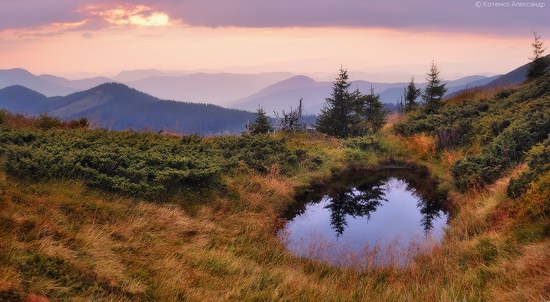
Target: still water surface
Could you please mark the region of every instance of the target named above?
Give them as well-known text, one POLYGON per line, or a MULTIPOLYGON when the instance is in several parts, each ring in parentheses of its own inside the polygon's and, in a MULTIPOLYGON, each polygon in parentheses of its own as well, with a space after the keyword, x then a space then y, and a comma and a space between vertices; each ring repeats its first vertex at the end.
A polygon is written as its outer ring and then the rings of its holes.
POLYGON ((445 209, 445 194, 436 190, 437 184, 426 174, 407 169, 387 169, 377 172, 350 173, 335 178, 327 185, 314 187, 310 192, 298 197, 296 202, 285 214, 286 224, 279 232, 279 236, 290 251, 299 256, 328 262, 340 266, 355 266, 362 267, 392 265, 403 265, 417 254, 437 244, 442 238, 448 215, 445 209))

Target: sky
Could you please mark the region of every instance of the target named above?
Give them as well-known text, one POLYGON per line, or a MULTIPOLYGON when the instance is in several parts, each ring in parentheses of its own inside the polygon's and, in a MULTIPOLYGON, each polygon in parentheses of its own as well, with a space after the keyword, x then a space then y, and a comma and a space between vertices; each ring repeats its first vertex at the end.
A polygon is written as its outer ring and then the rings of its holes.
POLYGON ((297 73, 334 73, 340 66, 385 80, 406 80, 411 75, 423 74, 434 59, 448 78, 476 74, 496 74, 506 72, 529 61, 532 30, 550 40, 550 8, 544 0, 529 2, 499 2, 464 0, 276 0, 111 0, 0 0, 0 69, 22 67, 37 74, 45 73, 72 76, 88 74, 112 75, 122 70, 143 69, 242 72, 287 71, 297 73))

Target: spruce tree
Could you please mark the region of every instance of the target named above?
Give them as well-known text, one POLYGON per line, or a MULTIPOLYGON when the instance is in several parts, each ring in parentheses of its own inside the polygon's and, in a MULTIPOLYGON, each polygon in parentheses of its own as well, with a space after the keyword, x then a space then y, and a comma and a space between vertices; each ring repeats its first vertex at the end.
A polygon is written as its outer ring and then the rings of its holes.
POLYGON ((532 80, 537 78, 541 76, 549 69, 550 63, 550 59, 543 56, 545 49, 543 46, 544 41, 540 39, 542 38, 535 32, 533 32, 534 38, 534 42, 532 43, 533 51, 533 56, 529 58, 532 60, 530 64, 526 75, 528 80, 532 80))
POLYGON ((431 68, 427 75, 426 79, 428 83, 422 95, 423 100, 427 110, 430 111, 436 110, 438 108, 442 105, 442 100, 444 96, 447 91, 446 84, 440 79, 439 74, 440 73, 435 62, 432 62, 431 68))
POLYGON ((355 93, 349 93, 350 84, 347 70, 341 68, 339 75, 333 85, 333 91, 330 97, 326 99, 326 103, 316 121, 316 127, 319 132, 338 137, 348 137, 353 135, 359 125, 359 117, 356 113, 357 107, 355 93))
POLYGON ((262 107, 259 107, 255 114, 256 114, 256 118, 255 121, 246 125, 246 129, 248 133, 253 134, 266 134, 272 132, 273 130, 270 120, 265 111, 262 107))
POLYGON ((405 111, 408 112, 416 108, 418 105, 416 101, 421 94, 421 89, 417 88, 414 81, 414 77, 411 77, 411 80, 409 84, 405 90, 404 97, 405 95, 405 101, 404 108, 405 106, 405 111))
POLYGON ((368 131, 375 133, 379 131, 383 127, 386 122, 387 114, 383 104, 380 99, 380 95, 375 94, 373 87, 368 95, 363 95, 361 98, 363 106, 363 117, 365 121, 368 131))

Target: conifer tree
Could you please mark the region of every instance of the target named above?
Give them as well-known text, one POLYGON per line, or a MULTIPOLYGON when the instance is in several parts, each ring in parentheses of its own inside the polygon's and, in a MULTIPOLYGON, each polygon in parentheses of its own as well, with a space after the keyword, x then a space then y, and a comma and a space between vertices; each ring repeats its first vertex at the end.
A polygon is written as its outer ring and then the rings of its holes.
POLYGON ((532 80, 537 78, 541 76, 549 69, 550 63, 550 59, 543 56, 545 49, 543 45, 544 42, 539 35, 535 32, 533 32, 534 38, 534 42, 532 43, 533 51, 533 56, 529 58, 532 60, 530 64, 526 75, 528 80, 532 80))
POLYGON ((327 98, 325 106, 318 117, 316 123, 317 130, 326 134, 338 137, 348 137, 353 135, 359 125, 360 120, 357 114, 357 102, 356 93, 349 93, 350 84, 347 70, 341 68, 339 75, 333 85, 333 91, 331 97, 327 98))
POLYGON ((246 125, 246 129, 248 133, 253 134, 266 134, 272 132, 273 130, 270 120, 265 111, 262 107, 259 107, 256 112, 256 117, 255 121, 246 125))
POLYGON ((440 71, 439 71, 435 62, 432 62, 431 68, 427 75, 426 79, 428 83, 422 95, 423 100, 427 110, 430 111, 436 110, 438 108, 442 105, 442 100, 447 91, 446 84, 440 79, 439 75, 440 71))
POLYGON ((404 108, 405 106, 405 111, 408 112, 414 109, 419 105, 416 101, 421 94, 421 89, 417 88, 414 81, 414 77, 411 77, 411 81, 410 82, 405 90, 404 97, 405 95, 405 101, 404 108))
POLYGON ((376 94, 372 86, 369 94, 361 96, 363 107, 363 117, 365 121, 368 131, 375 133, 379 131, 383 127, 386 122, 387 114, 383 104, 380 99, 380 96, 376 94))

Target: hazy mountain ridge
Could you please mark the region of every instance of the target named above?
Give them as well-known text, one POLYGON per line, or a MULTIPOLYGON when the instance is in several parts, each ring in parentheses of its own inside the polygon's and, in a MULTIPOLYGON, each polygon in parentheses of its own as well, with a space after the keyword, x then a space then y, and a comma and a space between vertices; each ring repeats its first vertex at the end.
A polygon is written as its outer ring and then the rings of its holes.
POLYGON ((176 71, 143 70, 123 71, 111 79, 106 77, 97 77, 75 80, 71 80, 61 77, 47 74, 41 75, 36 75, 24 69, 9 69, 0 71, 0 88, 16 85, 20 85, 36 91, 47 96, 65 96, 80 91, 89 89, 105 83, 114 82, 123 83, 131 87, 163 99, 201 103, 210 103, 220 105, 228 104, 230 101, 250 95, 270 85, 289 78, 294 74, 283 72, 270 72, 254 74, 222 73, 208 73, 196 72, 188 73, 176 71))
POLYGON ((120 72, 116 75, 112 77, 115 81, 122 82, 128 82, 140 80, 147 78, 153 77, 168 76, 179 76, 186 75, 186 72, 180 72, 176 71, 172 72, 163 71, 155 69, 140 69, 136 70, 125 70, 120 72))
POLYGON ((53 96, 66 95, 78 91, 78 89, 67 87, 51 82, 49 78, 40 77, 33 74, 24 69, 16 68, 17 69, 0 70, 0 88, 3 88, 15 85, 20 85, 29 88, 47 96, 53 96))
MULTIPOLYGON (((298 99, 303 98, 304 106, 304 112, 307 114, 317 114, 325 104, 325 98, 329 97, 332 89, 332 82, 318 82, 309 77, 303 76, 295 76, 295 77, 279 82, 245 98, 235 101, 233 107, 245 110, 254 110, 261 106, 270 114, 297 105, 298 99)), ((368 93, 372 87, 380 96, 383 102, 389 104, 396 104, 400 99, 407 84, 406 82, 388 83, 379 83, 360 80, 352 81, 351 90, 358 89, 364 93, 368 93)), ((487 84, 498 77, 474 76, 469 76, 452 81, 448 81, 448 94, 465 89, 467 87, 475 87, 487 84)), ((418 88, 424 88, 427 83, 418 83, 418 88)))
POLYGON ((16 113, 35 115, 45 112, 65 120, 87 117, 93 126, 117 130, 133 129, 138 130, 147 129, 155 131, 164 130, 181 133, 216 134, 241 132, 246 122, 254 118, 253 113, 240 110, 228 109, 214 105, 179 102, 162 100, 131 88, 123 84, 107 83, 85 91, 79 92, 63 97, 47 97, 27 88, 20 86, 14 86, 0 89, 0 107, 16 113))
POLYGON ((89 89, 102 84, 112 82, 112 80, 108 78, 104 77, 96 77, 84 79, 74 80, 69 80, 65 78, 51 75, 40 75, 39 77, 49 82, 60 86, 67 87, 79 90, 84 90, 89 89))
MULTIPOLYGON (((217 73, 191 73, 187 74, 183 71, 163 71, 152 69, 143 70, 123 71, 114 77, 119 80, 126 80, 128 86, 160 98, 195 103, 209 103, 226 106, 241 110, 254 111, 261 105, 271 116, 276 111, 287 110, 292 107, 296 107, 300 98, 304 98, 304 114, 317 114, 325 104, 325 99, 331 94, 332 82, 317 81, 308 76, 281 72, 269 72, 257 74, 217 73)), ((113 81, 108 78, 100 77, 78 80, 70 80, 60 77, 49 75, 36 76, 23 69, 0 70, 0 88, 13 85, 22 85, 47 96, 66 95, 113 81)), ((471 76, 449 81, 447 95, 451 96, 465 89, 519 84, 525 80, 526 64, 502 76, 471 76)), ((366 93, 372 88, 380 95, 383 102, 387 104, 396 104, 400 100, 407 83, 403 82, 389 83, 380 83, 361 80, 355 80, 350 89, 358 89, 366 93)), ((64 115, 76 108, 88 108, 87 101, 83 100, 55 113, 64 115)), ((420 88, 425 88, 425 83, 420 82, 416 85, 420 88)), ((55 103, 50 100, 48 107, 55 103)))
POLYGON ((150 77, 143 79, 125 83, 129 86, 164 99, 170 99, 182 101, 209 103, 221 105, 226 105, 231 101, 256 92, 265 87, 293 76, 291 73, 282 73, 275 72, 271 73, 249 74, 215 73, 196 73, 180 76, 164 76, 150 77))
MULTIPOLYGON (((488 77, 484 76, 471 76, 463 78, 453 81, 449 81, 447 85, 447 97, 452 96, 457 93, 466 89, 476 88, 483 86, 500 77, 499 75, 495 76, 488 77)), ((403 95, 403 89, 406 87, 401 87, 395 88, 388 89, 380 93, 381 99, 387 103, 396 103, 401 100, 401 98, 403 95)), ((418 83, 417 86, 418 88, 423 89, 426 87, 426 83, 418 83)))
MULTIPOLYGON (((492 88, 504 86, 517 85, 523 83, 526 79, 526 77, 530 62, 523 65, 499 77, 480 88, 492 88)), ((550 55, 547 55, 545 58, 550 59, 550 55)))

